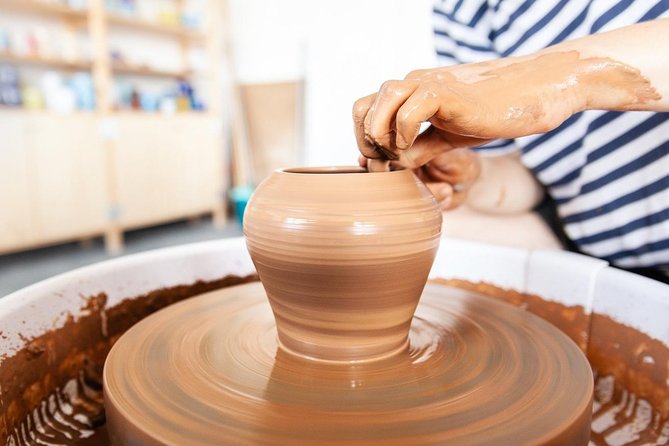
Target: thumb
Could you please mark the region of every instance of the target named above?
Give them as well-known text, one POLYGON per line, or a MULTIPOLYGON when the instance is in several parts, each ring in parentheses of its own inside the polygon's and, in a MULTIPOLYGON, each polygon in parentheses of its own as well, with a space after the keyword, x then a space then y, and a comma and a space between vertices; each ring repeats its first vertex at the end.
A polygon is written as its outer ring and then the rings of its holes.
POLYGON ((397 163, 406 168, 414 169, 422 166, 440 154, 454 148, 442 139, 436 131, 434 127, 430 127, 416 138, 412 146, 405 150, 401 151, 397 163))
POLYGON ((407 168, 416 168, 423 165, 442 154, 458 148, 481 146, 490 140, 473 137, 458 135, 445 132, 433 126, 432 126, 417 137, 415 141, 411 147, 400 152, 399 164, 407 168))

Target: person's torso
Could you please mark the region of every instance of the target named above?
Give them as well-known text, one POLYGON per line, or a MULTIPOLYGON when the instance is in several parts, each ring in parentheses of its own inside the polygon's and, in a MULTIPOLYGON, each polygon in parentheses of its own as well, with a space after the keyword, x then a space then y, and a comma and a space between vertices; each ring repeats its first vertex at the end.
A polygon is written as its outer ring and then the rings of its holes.
MULTIPOLYGON (((557 129, 548 133, 492 143, 492 147, 519 147, 523 152, 522 160, 546 187, 556 203, 566 233, 580 250, 623 267, 669 267, 669 113, 587 111, 573 116, 557 129)), ((669 0, 447 0, 436 2, 434 10, 436 48, 441 64, 469 63, 509 56, 518 56, 532 53, 557 43, 661 17, 669 17, 669 0)), ((649 52, 654 47, 649 41, 649 52)), ((667 58, 669 54, 657 56, 667 58)))

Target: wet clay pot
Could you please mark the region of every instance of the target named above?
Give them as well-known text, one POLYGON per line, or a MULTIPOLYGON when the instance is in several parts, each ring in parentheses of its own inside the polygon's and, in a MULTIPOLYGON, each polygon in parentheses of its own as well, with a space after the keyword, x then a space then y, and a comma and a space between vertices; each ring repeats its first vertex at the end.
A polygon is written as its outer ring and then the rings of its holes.
POLYGON ((334 361, 356 361, 380 359, 401 351, 407 346, 409 327, 439 245, 442 216, 434 198, 422 182, 409 170, 368 174, 363 168, 307 168, 278 170, 258 187, 248 204, 244 218, 244 230, 247 246, 274 312, 280 347, 291 353, 314 359, 334 361))

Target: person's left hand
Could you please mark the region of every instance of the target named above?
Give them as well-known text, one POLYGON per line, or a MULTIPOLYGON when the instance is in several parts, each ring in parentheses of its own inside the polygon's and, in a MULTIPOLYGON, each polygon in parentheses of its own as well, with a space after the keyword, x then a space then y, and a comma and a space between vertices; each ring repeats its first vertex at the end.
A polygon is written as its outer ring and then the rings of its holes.
MULTIPOLYGON (((448 210, 460 206, 464 201, 468 191, 478 178, 480 173, 480 162, 476 153, 468 149, 452 149, 435 157, 428 163, 413 170, 417 177, 422 180, 434 195, 442 210, 448 210)), ((379 163, 379 160, 371 160, 361 156, 360 165, 371 170, 384 170, 375 168, 369 164, 379 163)), ((391 168, 402 167, 396 162, 391 162, 391 168)))

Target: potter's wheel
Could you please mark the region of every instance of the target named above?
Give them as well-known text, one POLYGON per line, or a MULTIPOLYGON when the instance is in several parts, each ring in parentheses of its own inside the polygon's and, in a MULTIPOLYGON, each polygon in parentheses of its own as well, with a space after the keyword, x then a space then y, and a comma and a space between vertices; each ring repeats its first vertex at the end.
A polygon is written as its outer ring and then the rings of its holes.
POLYGON ((551 325, 523 311, 480 295, 428 283, 410 330, 410 348, 402 354, 379 361, 350 365, 316 362, 295 357, 277 348, 274 320, 262 286, 256 283, 216 291, 174 305, 145 319, 128 331, 114 346, 106 361, 104 379, 108 425, 114 444, 178 444, 182 445, 255 444, 328 444, 345 442, 361 444, 556 445, 588 445, 593 378, 585 357, 567 337, 551 325))

